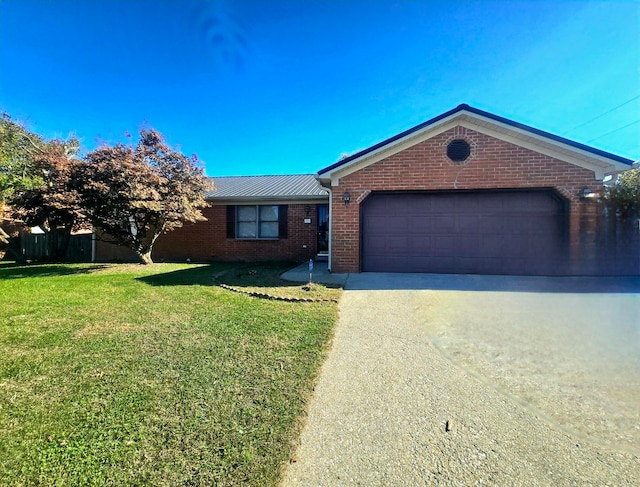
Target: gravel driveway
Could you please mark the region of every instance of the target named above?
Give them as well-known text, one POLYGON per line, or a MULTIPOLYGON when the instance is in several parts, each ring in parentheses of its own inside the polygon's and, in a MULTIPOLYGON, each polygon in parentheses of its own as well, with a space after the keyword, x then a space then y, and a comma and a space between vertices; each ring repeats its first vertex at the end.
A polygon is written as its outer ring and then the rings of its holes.
POLYGON ((340 317, 331 351, 321 372, 297 452, 285 472, 283 486, 534 485, 638 485, 640 474, 640 298, 638 279, 599 280, 371 274, 350 275, 340 306, 340 317))

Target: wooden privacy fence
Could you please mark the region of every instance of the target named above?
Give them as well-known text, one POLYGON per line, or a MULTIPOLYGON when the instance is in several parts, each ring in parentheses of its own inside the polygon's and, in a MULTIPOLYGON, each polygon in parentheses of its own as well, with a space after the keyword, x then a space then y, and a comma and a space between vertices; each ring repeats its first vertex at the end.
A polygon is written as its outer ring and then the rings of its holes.
MULTIPOLYGON (((19 256, 21 260, 38 261, 45 261, 50 260, 50 239, 59 237, 53 234, 34 234, 21 232, 19 236, 12 238, 10 243, 10 247, 13 252, 9 252, 8 257, 19 256)), ((83 234, 79 235, 71 235, 69 244, 64 261, 71 262, 90 262, 92 259, 92 234, 83 234)))

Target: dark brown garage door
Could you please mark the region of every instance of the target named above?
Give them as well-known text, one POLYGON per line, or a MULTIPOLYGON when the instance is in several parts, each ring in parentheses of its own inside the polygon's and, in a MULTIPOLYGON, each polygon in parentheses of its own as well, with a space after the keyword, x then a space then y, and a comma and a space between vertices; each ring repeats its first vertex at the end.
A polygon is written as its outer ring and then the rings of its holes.
POLYGON ((443 193, 373 193, 362 205, 362 271, 534 275, 562 275, 565 246, 565 223, 564 204, 560 197, 550 190, 526 191, 478 191, 443 193))

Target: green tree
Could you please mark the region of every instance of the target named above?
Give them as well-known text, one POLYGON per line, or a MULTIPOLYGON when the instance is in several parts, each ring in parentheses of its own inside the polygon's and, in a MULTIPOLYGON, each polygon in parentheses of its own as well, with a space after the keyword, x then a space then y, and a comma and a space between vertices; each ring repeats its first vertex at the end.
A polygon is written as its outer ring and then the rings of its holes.
POLYGON ((33 156, 42 150, 43 141, 41 137, 28 131, 23 125, 15 121, 6 113, 1 113, 0 118, 0 258, 4 254, 9 242, 9 236, 2 225, 13 220, 9 202, 16 192, 34 187, 43 182, 33 167, 32 160, 33 156))
POLYGON ((635 168, 630 170, 626 171, 619 175, 615 184, 607 188, 605 195, 606 199, 617 209, 621 217, 627 217, 638 216, 640 213, 640 168, 635 168))
POLYGON ((21 124, 12 120, 8 114, 4 113, 0 116, 0 204, 6 205, 15 192, 37 186, 42 183, 42 179, 33 164, 33 157, 43 152, 44 140, 39 136, 30 132, 21 124))
POLYGON ((76 188, 78 175, 83 161, 77 157, 79 146, 77 138, 66 141, 55 140, 43 143, 39 150, 33 153, 29 162, 31 168, 38 177, 39 184, 33 184, 28 187, 16 188, 10 198, 9 203, 15 216, 29 226, 40 226, 48 235, 48 259, 57 262, 65 259, 72 231, 82 228, 86 221, 76 188))
POLYGON ((186 221, 191 222, 206 220, 199 209, 207 206, 203 192, 214 187, 198 166, 196 155, 189 158, 168 146, 160 133, 153 129, 141 130, 139 141, 135 149, 122 144, 101 147, 86 155, 86 163, 81 167, 82 175, 78 178, 82 204, 90 222, 104 233, 104 238, 134 250, 143 264, 152 264, 151 252, 158 235, 180 227, 186 221))

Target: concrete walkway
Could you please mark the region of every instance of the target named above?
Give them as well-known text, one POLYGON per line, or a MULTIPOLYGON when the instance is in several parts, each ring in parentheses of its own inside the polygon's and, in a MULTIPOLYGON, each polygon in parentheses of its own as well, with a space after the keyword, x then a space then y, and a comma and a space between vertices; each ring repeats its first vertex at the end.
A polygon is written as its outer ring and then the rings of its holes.
POLYGON ((354 274, 342 277, 347 287, 340 304, 340 317, 331 351, 321 371, 296 454, 284 473, 282 486, 551 485, 634 485, 640 477, 640 430, 638 424, 640 397, 640 330, 638 280, 612 280, 603 287, 595 281, 571 279, 564 281, 530 278, 480 278, 473 276, 354 274), (605 401, 588 401, 596 386, 606 387, 600 392, 623 398, 608 409, 605 401), (563 323, 575 323, 596 336, 577 336, 574 328, 566 333, 563 323), (610 348, 629 360, 608 366, 610 348), (579 384, 593 373, 614 374, 594 383, 579 384), (619 324, 630 333, 608 344, 607 336, 617 334, 619 324), (615 374, 622 373, 623 382, 615 374))
MULTIPOLYGON (((349 277, 349 274, 333 274, 328 271, 327 262, 320 261, 318 262, 314 262, 312 277, 313 282, 339 285, 344 287, 349 277)), ((310 277, 309 270, 309 266, 308 261, 280 275, 283 279, 295 282, 308 282, 310 277)))

